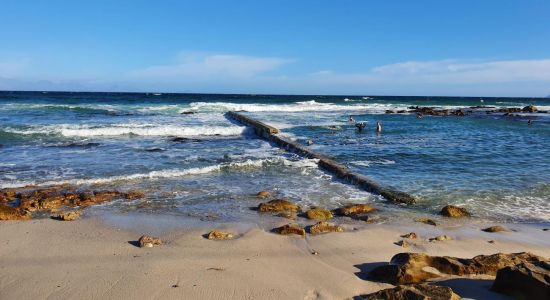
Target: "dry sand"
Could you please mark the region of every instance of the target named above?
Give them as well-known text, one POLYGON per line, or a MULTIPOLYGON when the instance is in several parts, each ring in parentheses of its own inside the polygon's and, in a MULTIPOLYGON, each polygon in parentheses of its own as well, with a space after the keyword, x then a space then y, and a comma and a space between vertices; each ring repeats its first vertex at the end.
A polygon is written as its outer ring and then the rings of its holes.
MULTIPOLYGON (((166 243, 156 248, 138 248, 132 244, 143 232, 117 229, 94 218, 87 218, 71 222, 64 222, 45 219, 22 222, 10 221, 0 222, 0 299, 344 299, 392 286, 364 280, 366 272, 400 252, 426 252, 430 254, 470 257, 480 254, 528 251, 550 258, 549 233, 535 227, 517 226, 518 232, 500 233, 482 233, 474 226, 446 230, 422 224, 411 224, 406 226, 370 225, 364 229, 341 233, 334 233, 304 238, 276 235, 254 226, 233 241, 211 241, 201 237, 208 229, 177 230, 165 233, 160 236, 166 243), (394 245, 400 235, 415 230, 420 236, 410 248, 404 248, 394 245), (455 240, 429 243, 427 239, 442 232, 451 236, 455 240)), ((452 279, 441 283, 452 287, 460 296, 481 299, 508 299, 503 296, 490 292, 491 276, 466 279, 452 279)))

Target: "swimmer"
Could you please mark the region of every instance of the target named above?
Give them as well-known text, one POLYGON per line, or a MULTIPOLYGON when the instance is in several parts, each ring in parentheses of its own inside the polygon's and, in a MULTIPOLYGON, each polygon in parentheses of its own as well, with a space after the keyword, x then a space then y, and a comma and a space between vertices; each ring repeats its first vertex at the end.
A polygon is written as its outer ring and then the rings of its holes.
POLYGON ((423 114, 421 113, 417 113, 416 116, 416 118, 421 119, 423 118, 423 114))
POLYGON ((381 133, 382 131, 382 127, 380 122, 377 122, 376 127, 376 131, 377 133, 381 133))
POLYGON ((359 122, 355 124, 355 125, 359 132, 363 132, 361 131, 366 127, 366 123, 362 122, 359 122))
POLYGON ((352 123, 355 122, 352 116, 350 114, 348 121, 348 122, 352 123))
POLYGON ((532 125, 532 123, 533 123, 531 119, 528 120, 528 125, 532 125))

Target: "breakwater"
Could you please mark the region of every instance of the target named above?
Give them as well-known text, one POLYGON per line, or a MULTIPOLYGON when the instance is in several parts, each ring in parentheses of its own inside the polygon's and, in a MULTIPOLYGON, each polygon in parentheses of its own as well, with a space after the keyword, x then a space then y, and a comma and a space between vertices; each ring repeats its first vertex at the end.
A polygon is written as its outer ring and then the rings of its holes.
POLYGON ((254 119, 239 112, 230 111, 226 113, 227 117, 247 126, 251 127, 258 136, 273 143, 279 147, 297 154, 306 158, 318 159, 318 164, 320 168, 335 175, 338 178, 371 193, 380 195, 389 201, 402 204, 413 204, 417 201, 414 196, 408 194, 382 185, 367 177, 352 171, 352 170, 328 157, 312 150, 279 134, 281 132, 276 128, 254 119))

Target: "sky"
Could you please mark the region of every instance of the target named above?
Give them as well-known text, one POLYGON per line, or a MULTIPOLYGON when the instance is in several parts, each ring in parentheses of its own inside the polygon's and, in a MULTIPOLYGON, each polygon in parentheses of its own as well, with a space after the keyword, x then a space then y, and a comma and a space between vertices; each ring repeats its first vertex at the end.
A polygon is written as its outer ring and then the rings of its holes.
POLYGON ((289 94, 501 96, 537 97, 550 95, 550 0, 439 0, 399 1, 339 0, 216 1, 70 0, 0 0, 0 90, 45 90, 289 94))

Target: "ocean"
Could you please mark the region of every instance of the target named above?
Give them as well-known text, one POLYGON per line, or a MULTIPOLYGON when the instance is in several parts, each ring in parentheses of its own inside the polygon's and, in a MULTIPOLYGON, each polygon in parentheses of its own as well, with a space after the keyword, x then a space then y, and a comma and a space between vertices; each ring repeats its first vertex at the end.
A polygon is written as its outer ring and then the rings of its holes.
POLYGON ((256 222, 269 216, 261 216, 250 208, 258 205, 257 192, 267 190, 307 207, 318 206, 333 208, 350 203, 373 203, 382 213, 382 222, 418 215, 435 215, 446 204, 458 205, 470 211, 477 220, 526 223, 550 222, 550 113, 536 113, 506 116, 502 113, 480 113, 468 116, 426 116, 420 119, 413 113, 386 113, 387 110, 405 110, 411 106, 434 106, 444 108, 457 108, 478 106, 521 107, 533 104, 541 111, 550 111, 550 99, 534 98, 395 97, 387 96, 312 96, 111 93, 24 92, 0 92, 0 188, 21 187, 29 185, 47 186, 65 183, 94 188, 139 189, 145 192, 146 198, 133 201, 116 201, 88 208, 89 215, 159 218, 168 216, 188 222, 256 222), (255 136, 251 130, 227 118, 224 113, 231 110, 244 111, 251 116, 280 129, 281 133, 319 152, 380 183, 419 197, 418 203, 410 206, 395 205, 341 181, 317 167, 316 162, 282 150, 255 136), (348 119, 350 115, 357 121, 367 122, 365 130, 359 133, 348 119), (383 130, 379 135, 375 131, 375 122, 381 122, 383 130))

